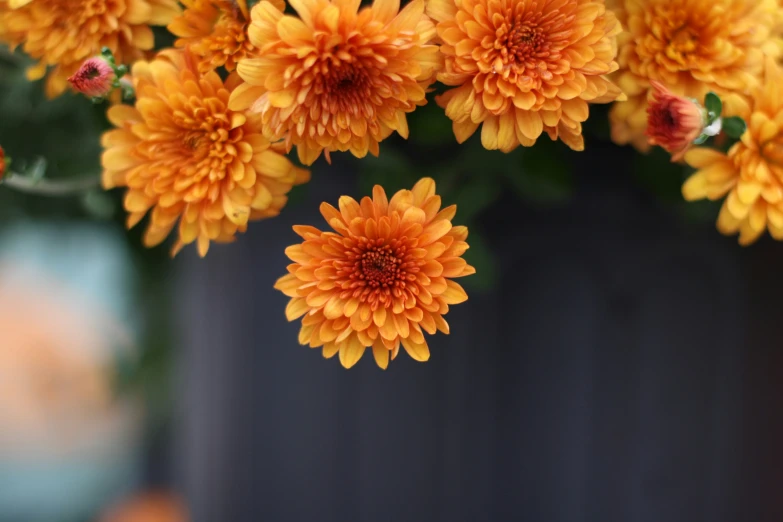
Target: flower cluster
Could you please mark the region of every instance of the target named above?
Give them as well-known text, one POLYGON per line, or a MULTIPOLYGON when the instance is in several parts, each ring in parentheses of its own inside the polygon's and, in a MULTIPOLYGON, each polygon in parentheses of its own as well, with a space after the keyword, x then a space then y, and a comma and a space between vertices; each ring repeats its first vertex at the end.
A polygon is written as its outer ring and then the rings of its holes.
MULTIPOLYGON (((583 129, 593 104, 610 104, 611 140, 645 151, 656 145, 697 170, 682 187, 686 200, 726 198, 717 225, 724 234, 739 233, 742 245, 755 241, 766 230, 783 241, 783 100, 779 60, 783 54, 783 0, 410 0, 403 6, 399 0, 287 0, 171 0, 0 0, 0 42, 26 52, 36 63, 27 71, 30 80, 45 78, 48 97, 60 96, 68 87, 97 101, 110 100, 107 116, 113 127, 102 136, 103 188, 123 187, 128 228, 146 219, 145 246, 159 245, 174 232, 173 254, 192 242, 203 257, 213 243, 230 243, 253 222, 280 214, 293 188, 310 180, 309 165, 343 151, 360 158, 381 153, 381 142, 394 135, 409 138, 408 116, 431 99, 446 114, 457 144, 475 137, 485 149, 506 152, 533 146, 543 134, 577 152, 586 147, 583 129), (152 26, 165 26, 173 37, 173 49, 156 48, 152 26)), ((351 368, 368 348, 383 369, 402 347, 414 360, 428 360, 429 349, 423 333, 449 332, 444 314, 468 295, 453 279, 476 272, 465 260, 467 228, 452 225, 455 207, 442 208, 433 179, 427 178, 389 198, 380 186, 359 202, 344 195, 337 209, 325 203, 320 208, 332 232, 303 225, 293 229, 304 241, 287 249, 289 272, 274 285, 291 299, 285 313, 290 321, 301 318, 300 341, 351 368)), ((7 167, 0 148, 0 177, 7 167)))
POLYGON ((726 153, 710 148, 701 147, 690 150, 685 156, 686 163, 699 170, 683 185, 683 195, 688 200, 710 199, 715 200, 726 197, 718 218, 717 227, 724 234, 739 234, 739 243, 745 245, 752 243, 767 229, 775 239, 783 240, 783 126, 780 120, 783 113, 783 96, 780 91, 783 74, 780 66, 771 58, 767 58, 763 82, 754 89, 749 101, 738 95, 727 97, 725 103, 727 114, 741 118, 749 125, 739 140, 726 153))
POLYGON ((734 93, 745 95, 760 82, 765 56, 778 57, 781 53, 781 27, 778 0, 608 0, 608 5, 618 17, 625 30, 617 39, 619 69, 612 77, 628 97, 628 101, 613 105, 610 116, 613 140, 619 144, 632 144, 644 152, 650 147, 645 135, 648 102, 654 91, 654 82, 659 82, 674 94, 701 101, 709 91, 722 96, 734 93))
POLYGON ((154 36, 151 26, 168 24, 180 11, 177 0, 93 0, 87 1, 55 0, 0 0, 0 42, 9 43, 12 47, 19 46, 32 58, 39 61, 27 71, 28 79, 34 80, 47 76, 46 89, 47 96, 54 97, 64 92, 68 84, 67 79, 77 72, 84 61, 100 53, 104 47, 110 49, 119 63, 130 63, 143 58, 154 49, 154 36))

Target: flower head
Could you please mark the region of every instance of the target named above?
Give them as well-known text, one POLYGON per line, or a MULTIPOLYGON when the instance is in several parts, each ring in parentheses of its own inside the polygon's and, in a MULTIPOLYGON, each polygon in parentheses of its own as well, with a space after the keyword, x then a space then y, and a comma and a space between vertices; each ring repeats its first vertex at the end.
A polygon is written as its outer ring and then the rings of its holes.
POLYGON ((750 103, 738 95, 733 95, 724 99, 724 109, 728 115, 742 117, 749 125, 739 141, 725 153, 709 148, 693 148, 684 156, 687 163, 698 169, 683 185, 683 195, 688 200, 708 199, 717 200, 728 194, 718 217, 717 228, 723 233, 729 235, 739 232, 739 241, 743 246, 753 243, 767 228, 775 239, 783 240, 783 126, 780 121, 783 110, 783 96, 780 89, 783 82, 783 72, 773 59, 767 57, 763 84, 753 91, 750 103))
POLYGON ((5 175, 7 166, 7 162, 4 149, 0 145, 0 181, 5 175))
POLYGON ((632 144, 643 152, 649 148, 645 134, 647 123, 647 107, 653 80, 662 83, 674 94, 700 100, 711 90, 722 97, 730 93, 747 94, 756 85, 763 70, 764 55, 780 55, 781 31, 777 0, 608 0, 608 6, 614 11, 627 31, 618 36, 620 69, 613 78, 628 96, 628 102, 614 104, 610 114, 613 141, 620 144, 632 144))
POLYGON ((508 152, 520 145, 531 146, 544 131, 554 140, 559 138, 572 149, 583 150, 582 124, 588 118, 588 103, 605 103, 623 98, 620 90, 603 76, 617 69, 615 36, 622 30, 613 13, 605 9, 603 0, 430 0, 426 11, 438 22, 436 31, 443 42, 440 50, 445 56, 445 70, 438 75, 438 80, 454 88, 437 98, 438 104, 446 109, 447 116, 452 119, 455 136, 461 144, 482 125, 481 140, 485 148, 508 152))
POLYGON ((174 254, 185 244, 197 241, 199 254, 204 257, 211 241, 232 242, 237 232, 245 232, 248 222, 277 215, 287 200, 287 194, 293 186, 309 180, 309 172, 294 166, 283 154, 279 147, 270 143, 261 133, 262 123, 259 116, 230 110, 227 106, 232 85, 230 80, 224 83, 215 71, 199 76, 193 57, 184 51, 163 51, 153 62, 140 61, 133 65, 132 76, 137 98, 135 108, 120 104, 109 109, 108 117, 117 128, 104 134, 102 141, 105 151, 102 158, 104 187, 128 186, 124 206, 129 213, 128 226, 134 226, 152 208, 150 223, 144 238, 145 245, 152 246, 161 243, 179 221, 179 238, 174 249, 174 254))
POLYGON ((672 94, 667 88, 658 82, 653 81, 653 98, 647 107, 648 123, 646 134, 650 145, 659 145, 672 155, 672 161, 679 161, 691 145, 701 134, 705 127, 706 110, 693 100, 672 94))
POLYGON ((103 97, 109 94, 113 89, 116 75, 110 64, 103 57, 92 57, 85 61, 76 73, 67 79, 74 90, 90 97, 103 97))
POLYGON ((246 83, 233 92, 230 107, 235 110, 248 108, 261 114, 270 139, 284 139, 289 151, 295 144, 300 160, 310 165, 325 151, 328 160, 330 151, 349 151, 357 157, 379 153, 379 142, 395 131, 404 137, 408 135, 406 114, 425 103, 425 90, 435 81, 434 74, 439 59, 436 45, 427 44, 435 34, 433 23, 424 13, 424 0, 414 0, 400 11, 399 0, 376 0, 372 6, 359 10, 359 0, 299 0, 291 3, 300 17, 285 15, 269 1, 262 1, 253 8, 249 36, 252 43, 259 51, 258 56, 240 61, 237 70, 246 83))
MULTIPOLYGON (((203 73, 224 66, 228 72, 235 70, 238 61, 252 53, 255 48, 247 37, 247 28, 250 19, 246 0, 183 0, 185 11, 168 25, 168 30, 180 38, 174 44, 180 48, 187 48, 199 58, 198 69, 203 73)), ((283 1, 275 0, 277 6, 281 11, 285 8, 283 1)))
POLYGON ((468 249, 466 228, 451 226, 456 210, 455 205, 440 210, 441 198, 435 194, 435 182, 425 177, 410 190, 400 190, 389 200, 380 185, 373 188, 373 198, 366 197, 359 203, 347 196, 340 197, 339 210, 326 203, 321 204, 321 213, 335 232, 323 232, 311 226, 295 226, 294 230, 305 242, 286 248, 286 254, 294 263, 288 266, 289 274, 280 278, 274 286, 292 299, 285 310, 288 321, 303 317, 299 341, 312 347, 323 347, 323 355, 328 358, 338 353, 343 367, 350 368, 360 359, 366 348, 371 347, 377 364, 384 369, 397 354, 401 343, 410 356, 419 362, 429 360, 429 349, 423 333, 450 332, 444 317, 450 305, 464 302, 468 298, 462 287, 450 279, 476 273, 460 256, 468 249))
POLYGON ((114 54, 118 63, 130 63, 143 57, 145 52, 153 48, 153 32, 149 25, 166 25, 179 11, 177 0, 98 0, 84 1, 62 0, 0 0, 0 26, 5 28, 0 33, 0 39, 13 46, 21 45, 26 54, 39 61, 27 72, 30 80, 40 79, 46 75, 48 66, 54 68, 49 72, 46 87, 47 96, 53 97, 62 93, 68 84, 67 79, 77 72, 84 61, 92 56, 99 54, 103 47, 108 47, 114 54))

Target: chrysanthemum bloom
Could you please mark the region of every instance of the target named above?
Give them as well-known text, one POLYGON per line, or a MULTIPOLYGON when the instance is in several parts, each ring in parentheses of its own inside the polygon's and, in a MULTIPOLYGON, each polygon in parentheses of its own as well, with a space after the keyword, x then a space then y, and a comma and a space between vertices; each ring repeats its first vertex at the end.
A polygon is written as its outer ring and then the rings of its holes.
POLYGON ((0 33, 0 37, 13 47, 20 44, 27 54, 39 62, 28 70, 28 79, 35 80, 45 76, 50 65, 53 69, 49 72, 46 85, 46 92, 49 97, 57 96, 66 89, 67 79, 75 73, 86 59, 99 53, 104 46, 110 48, 119 63, 130 63, 144 56, 144 52, 153 49, 153 32, 149 25, 167 25, 179 11, 177 0, 98 0, 84 1, 62 0, 0 0, 0 27, 5 28, 0 33))
POLYGON ((181 51, 163 51, 153 62, 140 61, 133 65, 132 74, 137 100, 135 108, 125 105, 113 106, 108 112, 109 119, 118 128, 105 133, 102 140, 105 151, 102 157, 104 188, 128 186, 124 205, 129 214, 128 227, 135 226, 151 208, 151 221, 144 237, 145 246, 153 246, 162 242, 179 221, 179 238, 174 248, 174 254, 185 244, 197 241, 199 254, 204 257, 211 241, 232 242, 237 232, 244 232, 249 221, 276 216, 287 201, 287 194, 293 186, 309 180, 309 172, 294 166, 277 146, 271 144, 261 133, 262 122, 259 116, 230 110, 227 106, 232 85, 230 81, 225 84, 214 70, 200 77, 193 57, 181 51))
POLYGON ((359 203, 347 196, 340 197, 339 210, 326 203, 321 205, 321 213, 335 232, 323 232, 311 226, 296 226, 293 230, 305 240, 286 249, 286 254, 294 263, 288 266, 289 274, 280 278, 274 286, 291 298, 286 310, 287 320, 292 321, 304 316, 298 341, 311 347, 323 347, 323 355, 328 358, 338 353, 343 367, 350 368, 361 358, 366 348, 371 347, 377 364, 384 369, 397 354, 401 343, 410 356, 417 361, 427 361, 431 355, 422 331, 433 334, 438 330, 448 335, 449 327, 443 316, 449 311, 449 305, 464 302, 468 298, 462 287, 450 279, 476 273, 461 256, 467 249, 467 227, 451 225, 457 208, 453 206, 440 210, 441 198, 435 194, 435 182, 425 177, 410 190, 400 190, 389 200, 380 185, 373 188, 373 198, 366 197, 359 203))
POLYGON ((436 99, 437 103, 446 109, 446 115, 453 120, 453 129, 458 142, 465 142, 482 124, 481 139, 484 147, 508 152, 520 145, 531 146, 544 131, 554 140, 559 138, 572 149, 581 150, 585 148, 580 125, 588 118, 588 103, 605 103, 624 98, 619 89, 603 76, 617 69, 615 39, 621 28, 612 12, 606 10, 602 0, 429 0, 427 13, 437 21, 437 31, 444 44, 440 48, 445 57, 445 70, 437 75, 440 82, 455 87, 436 99))
POLYGON ((733 95, 725 100, 724 109, 729 116, 741 116, 748 124, 748 128, 739 141, 729 149, 728 154, 709 148, 693 148, 684 156, 687 163, 699 170, 686 181, 683 187, 683 196, 690 201, 706 198, 714 201, 728 194, 718 217, 717 226, 720 232, 729 235, 739 232, 739 244, 746 245, 753 243, 767 228, 775 239, 783 240, 783 121, 783 96, 780 89, 783 84, 783 72, 771 57, 766 62, 764 83, 755 90, 749 104, 741 96, 733 95))
POLYGON ((395 131, 407 139, 408 133, 406 114, 426 103, 425 90, 435 81, 434 74, 439 61, 437 46, 427 44, 435 35, 433 23, 424 13, 424 0, 414 0, 399 12, 399 0, 376 0, 374 4, 358 11, 359 1, 337 0, 299 0, 291 2, 301 18, 285 15, 272 3, 265 0, 253 7, 249 38, 260 53, 257 57, 240 61, 237 70, 246 83, 233 92, 230 105, 233 110, 249 109, 262 115, 268 138, 284 139, 288 151, 295 145, 300 159, 304 164, 312 164, 324 150, 328 161, 330 151, 349 151, 357 157, 363 157, 368 153, 378 156, 379 142, 395 131))
POLYGON ((76 73, 67 79, 74 90, 90 97, 103 97, 109 94, 113 90, 113 86, 116 75, 110 64, 103 57, 92 57, 85 61, 76 73))
MULTIPOLYGON (((175 43, 176 47, 187 48, 200 58, 198 66, 202 73, 224 66, 227 71, 233 71, 238 61, 254 51, 254 46, 247 37, 247 27, 250 19, 246 0, 182 0, 186 10, 167 27, 171 33, 180 37, 175 43)), ((284 1, 275 0, 275 4, 280 10, 284 10, 284 1)))
POLYGON ((672 161, 679 161, 691 145, 703 132, 706 122, 706 110, 692 99, 675 95, 659 82, 654 81, 650 83, 653 87, 652 98, 647 108, 648 122, 646 134, 650 145, 657 145, 663 148, 672 155, 672 161))
POLYGON ((608 0, 608 6, 615 12, 626 31, 618 37, 620 69, 613 78, 628 96, 628 101, 614 105, 610 114, 613 140, 619 144, 632 144, 642 152, 650 149, 645 134, 647 123, 647 107, 652 80, 660 82, 675 94, 703 101, 706 92, 713 91, 722 97, 731 93, 747 94, 757 83, 763 69, 764 54, 776 56, 780 53, 780 30, 777 0, 608 0))

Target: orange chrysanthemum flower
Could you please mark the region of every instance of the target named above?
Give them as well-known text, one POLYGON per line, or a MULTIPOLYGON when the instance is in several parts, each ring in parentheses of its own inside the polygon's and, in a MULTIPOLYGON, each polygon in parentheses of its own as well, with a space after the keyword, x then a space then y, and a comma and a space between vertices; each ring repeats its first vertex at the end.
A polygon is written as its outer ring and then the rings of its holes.
POLYGON ((439 60, 437 46, 427 44, 435 36, 434 25, 424 13, 424 0, 414 0, 399 12, 399 0, 376 0, 372 6, 359 10, 359 0, 295 0, 290 2, 301 18, 285 15, 269 1, 262 1, 253 8, 249 38, 260 54, 254 58, 242 60, 236 70, 246 83, 233 92, 230 107, 235 110, 248 109, 261 113, 269 139, 284 139, 288 151, 295 145, 300 159, 304 164, 312 164, 324 150, 328 160, 330 151, 349 151, 357 157, 363 157, 369 152, 377 156, 380 142, 394 131, 406 138, 409 133, 405 114, 426 103, 425 90, 435 81, 434 73, 439 60))
POLYGON ((642 152, 649 149, 645 134, 647 119, 646 110, 653 81, 661 82, 675 94, 702 101, 709 90, 723 96, 732 93, 747 94, 757 84, 763 68, 764 54, 776 56, 780 53, 781 23, 776 0, 607 0, 627 31, 618 38, 620 69, 614 78, 628 96, 628 101, 614 105, 610 114, 613 140, 619 144, 632 144, 642 152))
POLYGON ((460 257, 467 249, 467 227, 453 227, 451 221, 456 211, 455 205, 440 210, 441 198, 435 194, 435 182, 425 177, 410 190, 400 190, 389 201, 380 185, 373 188, 373 198, 366 197, 359 203, 347 196, 340 197, 339 210, 324 202, 320 209, 327 222, 337 232, 323 232, 311 226, 295 226, 294 230, 305 242, 287 248, 286 253, 294 263, 288 266, 289 274, 279 279, 274 286, 292 299, 285 310, 289 322, 303 316, 299 342, 314 347, 323 347, 323 355, 328 358, 338 353, 343 367, 350 368, 361 358, 366 348, 371 347, 377 364, 384 369, 397 354, 401 343, 410 356, 418 361, 427 361, 431 355, 422 331, 433 334, 438 330, 448 335, 450 329, 443 316, 449 311, 449 305, 464 302, 468 298, 462 287, 450 279, 472 274, 476 271, 460 257))
POLYGON ((97 0, 85 1, 63 0, 0 0, 0 38, 13 47, 20 45, 27 54, 39 62, 27 71, 29 80, 39 79, 46 75, 48 66, 53 68, 48 75, 46 86, 46 96, 54 97, 62 93, 68 85, 67 79, 77 71, 85 60, 99 53, 104 46, 112 50, 118 63, 129 63, 144 57, 144 52, 153 49, 153 32, 149 25, 166 25, 180 12, 177 0, 97 0))
MULTIPOLYGON (((175 43, 176 47, 187 48, 194 54, 200 57, 199 70, 203 73, 223 66, 228 71, 233 71, 238 61, 254 52, 254 47, 247 37, 247 27, 250 19, 246 0, 181 0, 185 7, 185 11, 168 26, 169 32, 180 37, 175 43)), ((284 10, 284 2, 280 0, 273 1, 280 10, 284 10)))
POLYGON ((588 103, 605 103, 623 98, 620 90, 603 76, 617 69, 615 36, 622 30, 614 15, 605 9, 604 0, 429 0, 427 13, 437 21, 437 32, 443 42, 440 50, 445 56, 445 70, 438 75, 438 81, 455 87, 436 99, 453 123, 453 129, 458 142, 463 143, 482 125, 481 137, 484 148, 509 152, 520 145, 531 146, 544 131, 554 140, 559 138, 573 150, 584 149, 581 124, 588 118, 588 103))
POLYGON ((292 186, 309 180, 309 172, 294 166, 283 154, 279 147, 271 144, 261 133, 262 122, 259 116, 230 110, 227 106, 233 82, 224 83, 214 70, 200 77, 193 57, 181 51, 164 51, 152 62, 140 61, 133 66, 132 73, 137 100, 135 108, 125 105, 114 106, 108 110, 108 118, 118 128, 104 134, 102 142, 106 150, 102 156, 104 188, 128 186, 124 206, 129 213, 128 226, 133 227, 152 208, 151 219, 144 238, 145 246, 160 244, 179 221, 179 238, 174 248, 174 254, 185 244, 197 241, 199 254, 204 257, 211 241, 232 242, 237 232, 244 232, 249 221, 278 215, 292 186))
POLYGON ((739 244, 746 245, 753 243, 767 228, 775 239, 783 240, 783 94, 780 89, 783 84, 783 72, 773 59, 767 57, 763 85, 756 88, 752 94, 750 104, 737 94, 724 99, 724 110, 730 116, 741 116, 748 124, 748 128, 739 141, 730 148, 727 154, 708 148, 694 148, 684 155, 686 162, 699 170, 688 179, 683 187, 683 195, 688 200, 708 199, 716 201, 728 193, 718 218, 717 227, 722 234, 730 235, 739 232, 739 244))

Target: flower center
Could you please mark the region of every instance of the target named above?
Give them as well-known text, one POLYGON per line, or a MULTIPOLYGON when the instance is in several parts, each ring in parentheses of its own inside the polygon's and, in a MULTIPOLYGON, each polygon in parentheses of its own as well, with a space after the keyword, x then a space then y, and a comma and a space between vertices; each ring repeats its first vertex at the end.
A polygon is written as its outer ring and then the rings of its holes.
POLYGON ((372 310, 382 307, 391 307, 395 300, 401 299, 410 292, 407 283, 416 280, 417 264, 410 254, 410 246, 405 238, 386 240, 378 239, 358 238, 350 249, 348 257, 335 263, 344 293, 342 297, 346 299, 353 297, 369 304, 372 310))
POLYGON ((400 260, 394 253, 389 245, 383 245, 385 246, 373 247, 363 253, 357 261, 359 278, 365 281, 366 285, 375 288, 391 288, 401 277, 400 260))
POLYGON ((677 121, 670 107, 666 106, 668 107, 663 107, 659 110, 658 115, 659 120, 667 130, 672 130, 677 126, 677 121))
POLYGON ((83 73, 85 78, 90 80, 95 78, 99 76, 101 74, 97 67, 93 65, 88 65, 90 66, 86 67, 83 73))
POLYGON ((366 71, 361 65, 344 62, 330 68, 322 78, 322 89, 329 97, 333 108, 329 108, 332 112, 343 111, 353 114, 366 105, 371 90, 366 71))
POLYGON ((544 16, 539 12, 526 10, 527 2, 519 2, 512 12, 510 8, 503 18, 494 14, 493 21, 497 20, 495 24, 495 37, 493 43, 483 42, 482 45, 487 51, 482 60, 490 64, 493 72, 513 81, 519 80, 531 87, 536 87, 554 77, 549 67, 560 59, 561 51, 567 44, 571 31, 567 28, 573 17, 566 9, 555 11, 544 16))
POLYGON ((192 151, 198 148, 202 140, 203 132, 197 131, 191 131, 186 133, 183 139, 184 144, 186 148, 192 151))
POLYGON ((683 67, 687 66, 688 56, 697 50, 698 42, 698 38, 687 25, 683 25, 674 30, 669 39, 669 43, 665 51, 666 57, 683 67))

